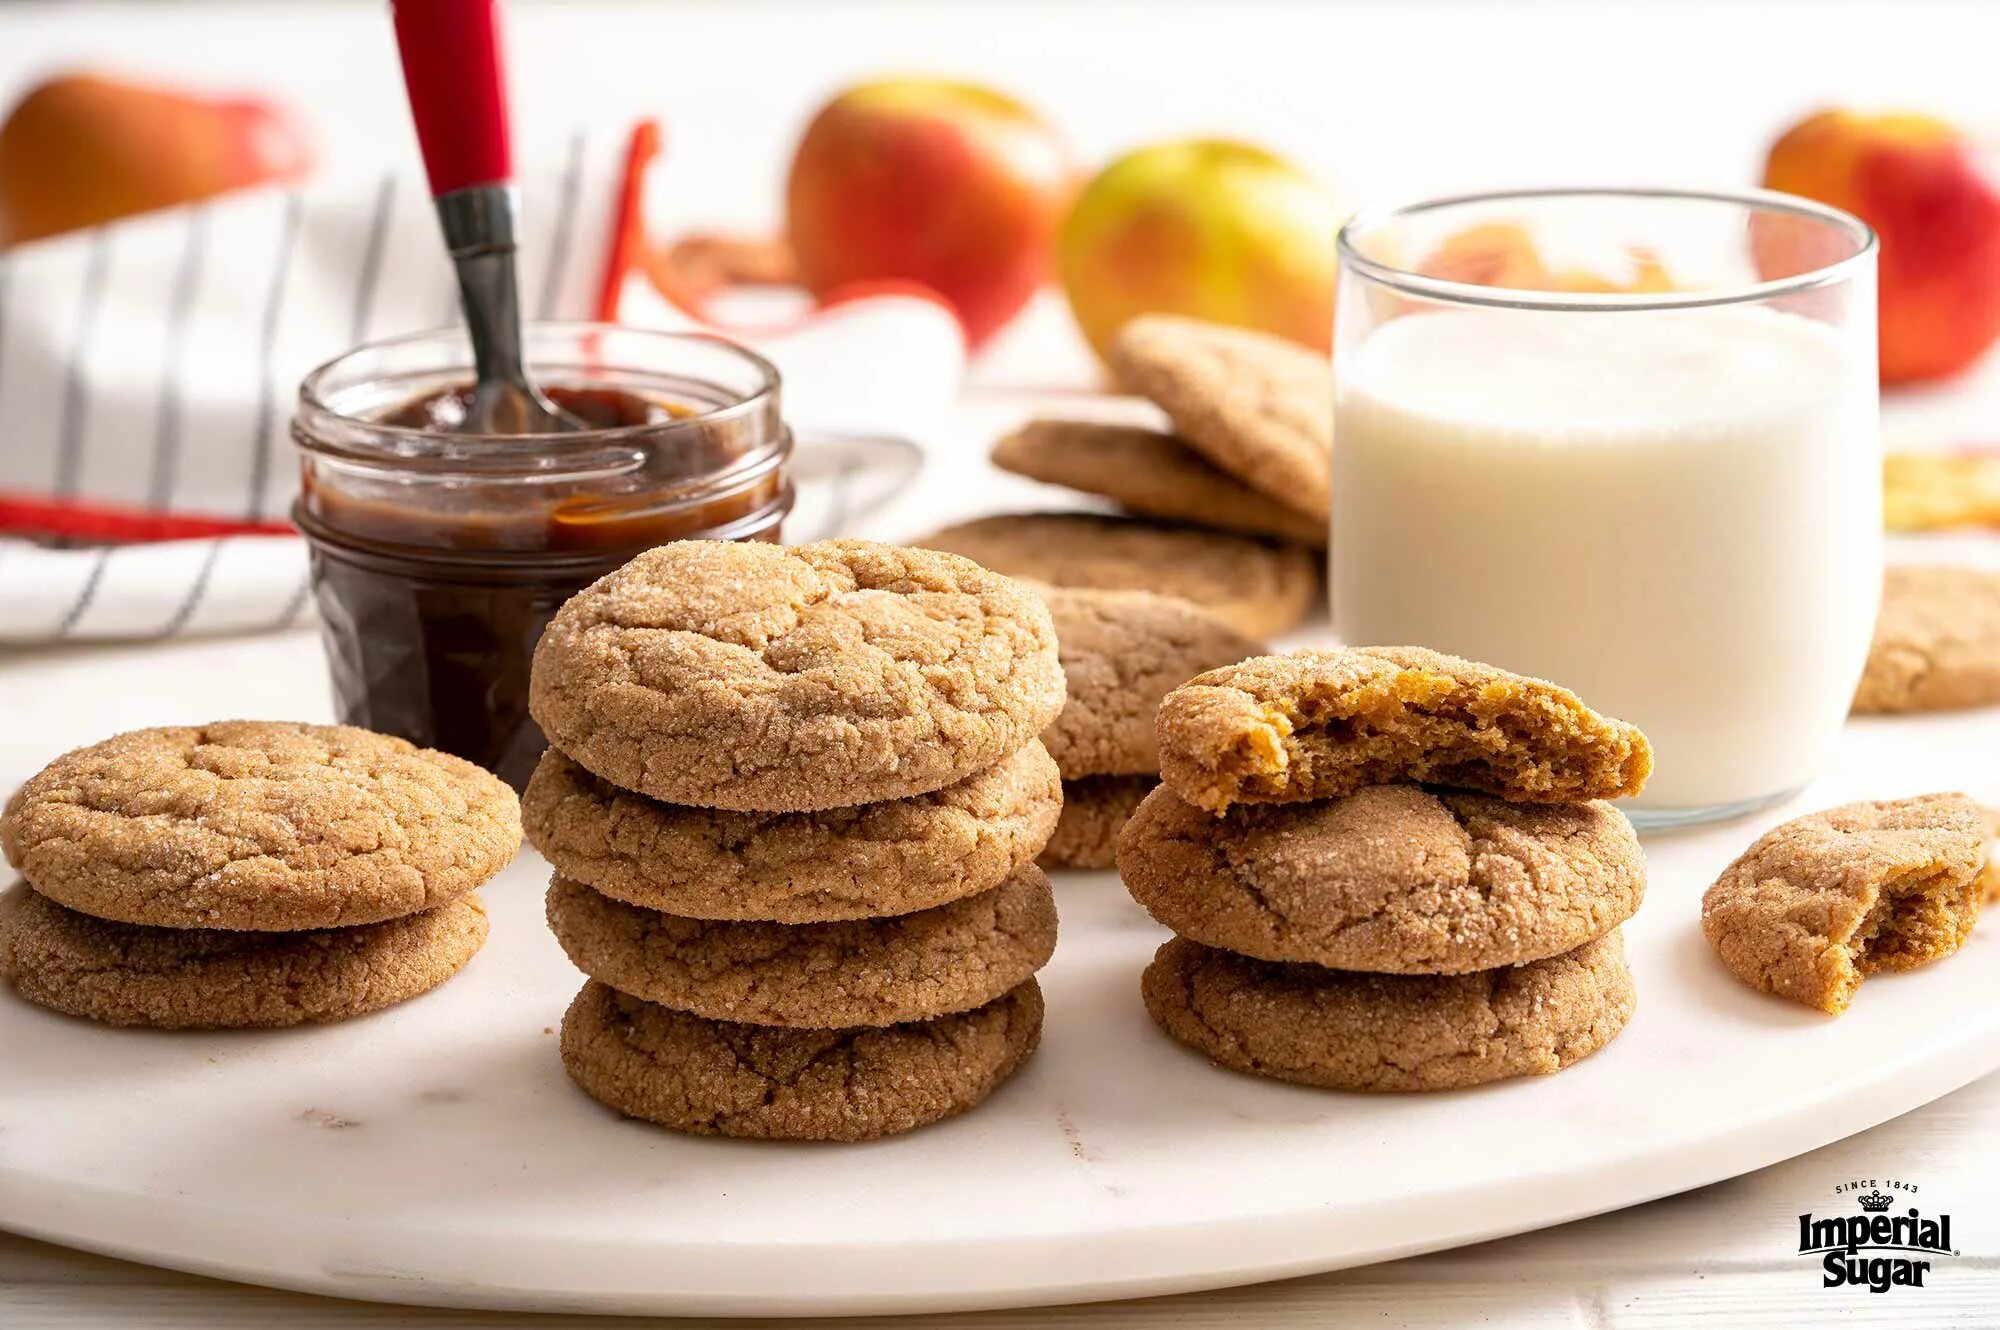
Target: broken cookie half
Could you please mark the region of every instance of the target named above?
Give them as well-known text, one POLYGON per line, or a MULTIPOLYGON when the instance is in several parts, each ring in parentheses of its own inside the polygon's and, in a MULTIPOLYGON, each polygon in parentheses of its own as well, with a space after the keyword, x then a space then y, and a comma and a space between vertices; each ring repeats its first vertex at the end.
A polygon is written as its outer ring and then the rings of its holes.
POLYGON ((1637 727, 1595 713, 1571 692, 1555 684, 1420 648, 1380 646, 1260 657, 1206 672, 1165 697, 1156 718, 1163 780, 1185 800, 1218 816, 1235 804, 1306 802, 1345 796, 1368 786, 1407 781, 1483 792, 1511 802, 1576 803, 1638 794, 1652 769, 1652 747, 1637 727))
POLYGON ((1969 935, 1980 910, 1986 819, 1982 808, 1962 794, 1937 794, 1895 801, 1850 804, 1795 819, 1768 832, 1727 868, 1703 898, 1702 931, 1732 974, 1758 988, 1835 1015, 1845 1010, 1863 979, 1876 971, 1913 969, 1952 954, 1969 935))

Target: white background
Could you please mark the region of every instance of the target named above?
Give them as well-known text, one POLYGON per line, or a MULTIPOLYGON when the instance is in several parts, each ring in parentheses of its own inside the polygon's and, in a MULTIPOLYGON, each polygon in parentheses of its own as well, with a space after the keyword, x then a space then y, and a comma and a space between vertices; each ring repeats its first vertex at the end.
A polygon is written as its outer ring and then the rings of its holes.
MULTIPOLYGON (((1211 132, 1254 138, 1318 166, 1367 204, 1503 184, 1637 182, 1721 186, 1753 183, 1767 140, 1795 116, 1825 102, 1906 104, 2000 126, 2000 6, 1966 4, 1563 4, 979 3, 656 3, 516 3, 512 20, 517 117, 524 153, 581 125, 662 116, 694 218, 747 227, 774 222, 786 155, 800 122, 835 87, 858 76, 905 71, 957 73, 997 83, 1037 104, 1063 127, 1087 163, 1150 139, 1211 132)), ((1340 1277, 1149 1304, 1076 1311, 1074 1324, 1456 1324, 1674 1325, 1703 1314, 1718 1324, 1779 1326, 1829 1319, 1879 1325, 1991 1324, 2000 1300, 2000 1172, 1988 1143, 2000 1128, 2000 1087, 1989 1081, 1880 1130, 1746 1180, 1547 1234, 1340 1277), (1969 1201, 1958 1222, 1967 1254, 1930 1295, 1831 1300, 1783 1259, 1790 1216, 1843 1178, 1893 1173, 1944 1180, 1969 1201)), ((72 65, 283 95, 315 124, 329 172, 367 168, 414 154, 382 4, 20 4, 0 7, 0 102, 9 102, 38 75, 72 65)), ((0 1324, 22 1325, 285 1323, 460 1325, 485 1318, 402 1314, 209 1285, 0 1238, 0 1324)), ((1086 373, 1057 311, 1046 307, 983 371, 984 394, 1077 381, 1086 373)), ((1999 414, 1962 386, 1893 406, 1902 429, 2000 439, 1999 414)), ((1046 1315, 966 1318, 966 1325, 1041 1324, 1046 1315)))

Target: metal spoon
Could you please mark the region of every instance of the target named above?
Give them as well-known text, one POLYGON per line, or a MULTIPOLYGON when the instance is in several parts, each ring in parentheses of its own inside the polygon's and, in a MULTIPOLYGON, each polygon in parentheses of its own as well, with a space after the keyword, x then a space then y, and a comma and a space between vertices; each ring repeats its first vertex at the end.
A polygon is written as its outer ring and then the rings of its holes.
POLYGON ((524 364, 515 256, 515 219, 519 198, 512 181, 510 134, 496 0, 394 0, 394 23, 412 112, 439 220, 456 272, 473 353, 476 381, 457 432, 511 435, 564 432, 590 428, 589 423, 554 403, 532 383, 524 364))

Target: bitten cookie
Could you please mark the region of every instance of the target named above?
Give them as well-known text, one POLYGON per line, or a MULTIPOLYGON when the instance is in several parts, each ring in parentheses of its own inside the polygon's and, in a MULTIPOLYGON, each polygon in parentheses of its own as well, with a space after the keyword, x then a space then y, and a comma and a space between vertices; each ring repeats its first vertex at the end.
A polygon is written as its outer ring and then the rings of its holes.
POLYGON ((953 555, 851 540, 785 547, 757 542, 691 540, 653 548, 571 598, 552 620, 537 648, 531 679, 531 711, 553 744, 606 781, 673 803, 750 811, 801 812, 914 796, 954 783, 1020 749, 1059 713, 1064 695, 1053 627, 1041 602, 1018 584, 953 555))
POLYGON ((1882 604, 1870 652, 1853 705, 1855 712, 1904 712, 1963 708, 2000 702, 2000 573, 1968 568, 1938 566, 1896 566, 1887 570, 1882 604))
POLYGON ((693 1134, 792 1140, 860 1141, 894 1135, 952 1116, 981 1103, 1025 1061, 1039 1041, 1043 1011, 1040 989, 1032 979, 1006 995, 974 1010, 910 1024, 832 1030, 793 1030, 709 1020, 639 1000, 592 980, 578 995, 563 1020, 560 1049, 568 1073, 583 1091, 622 1114, 693 1134))
POLYGON ((1358 974, 1312 966, 1278 964, 1241 957, 1177 937, 1163 945, 1141 979, 1144 1000, 1155 1021, 1172 1037, 1222 1065, 1251 1074, 1308 1085, 1351 1091, 1435 1091, 1467 1087, 1519 1076, 1557 1072, 1607 1045, 1627 1024, 1637 1004, 1619 933, 1614 933, 1572 952, 1518 967, 1447 976, 1358 974))
POLYGON ((1270 334, 1167 315, 1148 315, 1130 321, 1120 332, 1109 355, 1113 371, 1123 386, 1152 400, 1167 414, 1177 432, 1219 468, 1324 524, 1330 511, 1333 384, 1329 357, 1270 334))
POLYGON ((1324 547, 1327 541, 1326 521, 1295 510, 1220 469, 1184 441, 1155 429, 1078 420, 1035 420, 995 443, 990 458, 998 469, 1107 498, 1136 514, 1324 547))
POLYGON ((1156 774, 1159 760, 1153 715, 1165 694, 1198 673, 1261 653, 1265 648, 1187 600, 1147 593, 1037 586, 1054 620, 1068 692, 1063 710, 1041 736, 1067 782, 1095 775, 1156 774))
POLYGON ((522 840, 518 802, 504 781, 459 758, 357 728, 233 720, 204 726, 139 730, 63 755, 17 790, 0 819, 0 841, 10 862, 45 896, 99 918, 161 927, 288 931, 376 922, 429 909, 462 896, 506 866, 522 840))
POLYGON ((1029 979, 1051 957, 1058 932, 1055 905, 1048 879, 1031 865, 990 892, 898 918, 801 925, 691 920, 627 905, 557 875, 547 896, 547 922, 573 963, 591 977, 634 996, 715 1020, 811 1029, 890 1025, 983 1006, 1029 979))
POLYGON ((1636 912, 1645 891, 1644 857, 1630 823, 1609 804, 1517 805, 1482 795, 1387 785, 1365 788, 1341 799, 1313 804, 1239 807, 1218 820, 1163 787, 1150 794, 1119 835, 1118 866, 1128 890, 1162 925, 1199 943, 1262 959, 1395 974, 1458 974, 1526 963, 1572 950, 1611 931, 1636 912))
POLYGON ((1482 791, 1515 802, 1580 802, 1638 794, 1652 768, 1651 745, 1635 726, 1598 715, 1564 687, 1416 647, 1301 651, 1254 659, 1199 675, 1164 698, 1157 717, 1162 778, 1195 806, 1218 813, 1237 803, 1296 802, 1336 798, 1369 785, 1418 782, 1482 791))
POLYGON ((1063 808, 1059 823, 1037 862, 1045 869, 1098 870, 1114 867, 1116 839, 1121 827, 1158 783, 1153 775, 1092 776, 1063 783, 1063 808))
POLYGON ((383 922, 308 932, 280 933, 154 927, 103 921, 67 908, 21 885, 0 898, 0 975, 24 998, 63 1013, 114 1025, 177 1029, 279 1027, 344 1020, 414 998, 447 981, 478 951, 488 935, 487 915, 476 897, 461 898, 429 910, 383 922))
POLYGON ((603 782, 555 749, 546 751, 523 796, 523 818, 533 843, 559 872, 631 904, 697 919, 764 920, 798 924, 911 913, 989 890, 1032 861, 1057 825, 1062 795, 1055 761, 1033 740, 998 763, 928 795, 811 813, 763 814, 692 808, 662 803, 603 782))
POLYGON ((918 542, 926 547, 955 552, 1003 573, 1063 587, 1148 591, 1192 601, 1241 633, 1264 639, 1295 627, 1318 600, 1319 575, 1316 557, 1302 547, 1188 525, 1083 513, 1042 513, 992 516, 947 527, 918 542))
POLYGON ((1880 970, 1913 969, 1953 953, 1970 933, 1979 912, 1986 826, 1982 809, 1962 794, 1940 794, 1896 801, 1849 804, 1789 821, 1763 836, 1723 872, 1703 898, 1702 930, 1728 969, 1749 985, 1836 1015, 1846 1009, 1863 978, 1880 970))

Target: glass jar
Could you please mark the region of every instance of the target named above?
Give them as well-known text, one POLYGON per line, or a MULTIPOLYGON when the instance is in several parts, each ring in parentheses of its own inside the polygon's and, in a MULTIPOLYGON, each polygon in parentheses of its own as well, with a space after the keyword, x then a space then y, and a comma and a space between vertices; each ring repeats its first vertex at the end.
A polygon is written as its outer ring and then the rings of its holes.
POLYGON ((1613 190, 1557 190, 1448 199, 1354 220, 1341 232, 1330 585, 1336 632, 1349 643, 1422 645, 1560 682, 1598 709, 1640 725, 1655 745, 1655 772, 1632 815, 1642 826, 1709 820, 1786 797, 1817 775, 1832 755, 1866 656, 1880 593, 1883 548, 1875 332, 1875 237, 1851 215, 1786 195, 1613 190))
POLYGON ((522 788, 546 743, 527 712, 531 656, 546 622, 569 596, 646 549, 675 539, 776 540, 793 498, 786 472, 792 437, 781 419, 778 372, 763 358, 717 338, 590 324, 544 324, 524 329, 526 360, 539 387, 596 427, 577 433, 501 437, 450 432, 472 378, 469 346, 462 332, 425 333, 360 347, 310 373, 302 383, 292 429, 303 471, 293 518, 305 537, 339 719, 466 757, 522 788))

